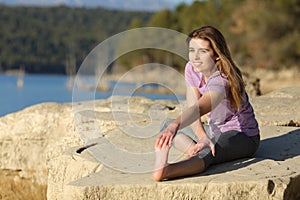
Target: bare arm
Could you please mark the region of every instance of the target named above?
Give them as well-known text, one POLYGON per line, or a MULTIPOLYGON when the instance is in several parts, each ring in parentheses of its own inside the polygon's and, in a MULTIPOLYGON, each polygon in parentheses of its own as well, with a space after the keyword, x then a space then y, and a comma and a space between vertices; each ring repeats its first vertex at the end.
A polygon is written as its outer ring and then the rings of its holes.
POLYGON ((202 97, 200 97, 196 103, 189 107, 178 117, 164 130, 162 131, 157 139, 156 144, 160 147, 164 145, 168 145, 170 146, 173 139, 177 131, 193 123, 197 120, 199 121, 200 117, 204 115, 214 109, 221 101, 224 97, 222 93, 214 91, 209 91, 205 93, 204 93, 202 97))
MULTIPOLYGON (((197 103, 197 102, 201 95, 196 87, 187 87, 186 93, 187 105, 189 107, 190 107, 197 103)), ((199 118, 199 119, 192 123, 191 126, 192 129, 198 139, 199 140, 201 140, 203 138, 207 137, 207 135, 204 129, 203 124, 201 120, 201 118, 199 118)))
POLYGON ((178 129, 181 129, 193 123, 197 120, 198 121, 201 119, 199 118, 212 110, 213 101, 213 97, 218 95, 213 94, 215 93, 213 92, 206 92, 202 97, 198 99, 196 103, 195 103, 189 107, 178 117, 172 122, 178 126, 178 129))

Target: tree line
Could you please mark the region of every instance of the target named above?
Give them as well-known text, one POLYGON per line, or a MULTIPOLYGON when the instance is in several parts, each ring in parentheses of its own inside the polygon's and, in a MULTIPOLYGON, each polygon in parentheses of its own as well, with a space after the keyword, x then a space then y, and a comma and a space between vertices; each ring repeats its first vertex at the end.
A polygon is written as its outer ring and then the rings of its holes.
POLYGON ((0 4, 0 66, 2 70, 17 69, 24 68, 26 72, 33 73, 74 73, 74 65, 77 70, 83 60, 94 47, 107 38, 122 31, 126 30, 133 19, 137 18, 144 22, 149 20, 153 13, 147 12, 135 12, 111 10, 100 8, 89 9, 85 8, 73 8, 64 6, 48 7, 23 7, 25 6, 9 7, 0 4))
MULTIPOLYGON (((232 52, 232 56, 239 65, 256 68, 264 68, 277 69, 287 67, 299 67, 300 55, 300 0, 263 0, 209 0, 207 1, 195 1, 190 5, 181 4, 177 6, 175 11, 165 10, 155 13, 147 23, 146 26, 157 26, 172 29, 187 34, 193 30, 205 25, 211 25, 217 27, 224 35, 232 52)), ((150 59, 152 54, 150 54, 144 51, 139 54, 136 59, 140 59, 141 64, 143 59, 142 55, 147 55, 150 59)), ((161 61, 165 59, 165 54, 158 54, 153 61, 161 61)), ((133 21, 130 27, 139 27, 142 23, 139 21, 133 21)), ((178 66, 174 62, 174 66, 182 70, 185 64, 181 61, 178 66)), ((119 62, 128 64, 128 59, 125 57, 119 62)), ((173 60, 177 57, 173 55, 173 60)))
MULTIPOLYGON (((245 66, 277 69, 283 67, 297 66, 300 59, 300 25, 298 21, 300 17, 300 2, 296 0, 212 0, 195 2, 189 5, 183 4, 178 5, 175 10, 162 10, 156 13, 146 12, 135 12, 111 10, 100 8, 72 8, 64 6, 54 7, 12 7, 0 6, 0 65, 2 70, 14 69, 24 67, 27 72, 36 73, 75 73, 83 60, 92 49, 102 41, 113 35, 129 29, 143 27, 163 27, 187 34, 191 31, 204 25, 212 25, 221 30, 227 40, 234 58, 239 65, 245 66), (71 68, 67 66, 76 66, 71 68)), ((129 53, 117 59, 115 63, 119 66, 130 68, 143 63, 156 62, 173 66, 179 70, 183 70, 185 60, 165 51, 150 49, 144 49, 129 53)), ((133 37, 131 42, 136 42, 133 37)))

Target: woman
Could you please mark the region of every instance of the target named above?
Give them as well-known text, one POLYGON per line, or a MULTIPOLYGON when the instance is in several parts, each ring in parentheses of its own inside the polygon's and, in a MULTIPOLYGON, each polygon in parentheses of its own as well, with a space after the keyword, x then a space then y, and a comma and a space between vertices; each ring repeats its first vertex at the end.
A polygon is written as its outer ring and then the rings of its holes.
POLYGON ((189 47, 189 61, 185 68, 185 76, 187 88, 186 96, 188 107, 179 117, 168 124, 159 135, 155 143, 156 159, 153 173, 152 174, 154 180, 158 181, 201 173, 211 165, 241 158, 252 156, 258 148, 260 139, 258 126, 252 106, 249 102, 240 70, 235 64, 232 59, 224 37, 216 28, 209 26, 205 26, 190 33, 187 39, 187 43, 189 47), (172 144, 177 148, 187 154, 188 159, 175 163, 170 164, 167 162, 169 150, 172 144), (207 114, 208 119, 208 126, 201 123, 201 116, 207 114))

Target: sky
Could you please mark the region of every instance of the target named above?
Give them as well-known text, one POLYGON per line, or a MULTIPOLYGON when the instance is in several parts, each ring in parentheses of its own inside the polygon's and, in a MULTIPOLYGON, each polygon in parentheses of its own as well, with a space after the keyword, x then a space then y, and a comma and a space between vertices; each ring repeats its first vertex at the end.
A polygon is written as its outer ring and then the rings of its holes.
POLYGON ((195 0, 169 0, 169 1, 174 3, 176 4, 183 3, 181 2, 189 4, 190 3, 194 1, 195 0))
POLYGON ((131 8, 139 10, 141 9, 158 10, 166 7, 171 8, 173 8, 180 3, 184 3, 189 4, 194 1, 192 0, 0 0, 0 4, 1 3, 8 5, 30 5, 45 6, 62 5, 60 4, 75 6, 83 6, 92 7, 99 6, 111 8, 125 9, 129 9, 131 8))

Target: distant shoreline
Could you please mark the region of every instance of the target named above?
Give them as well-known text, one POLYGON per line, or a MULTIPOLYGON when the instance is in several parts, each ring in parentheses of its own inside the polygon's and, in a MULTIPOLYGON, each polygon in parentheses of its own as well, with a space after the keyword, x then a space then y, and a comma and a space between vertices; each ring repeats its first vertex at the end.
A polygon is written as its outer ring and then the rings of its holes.
POLYGON ((25 70, 19 69, 12 69, 4 71, 4 74, 11 75, 24 75, 25 74, 25 70))

